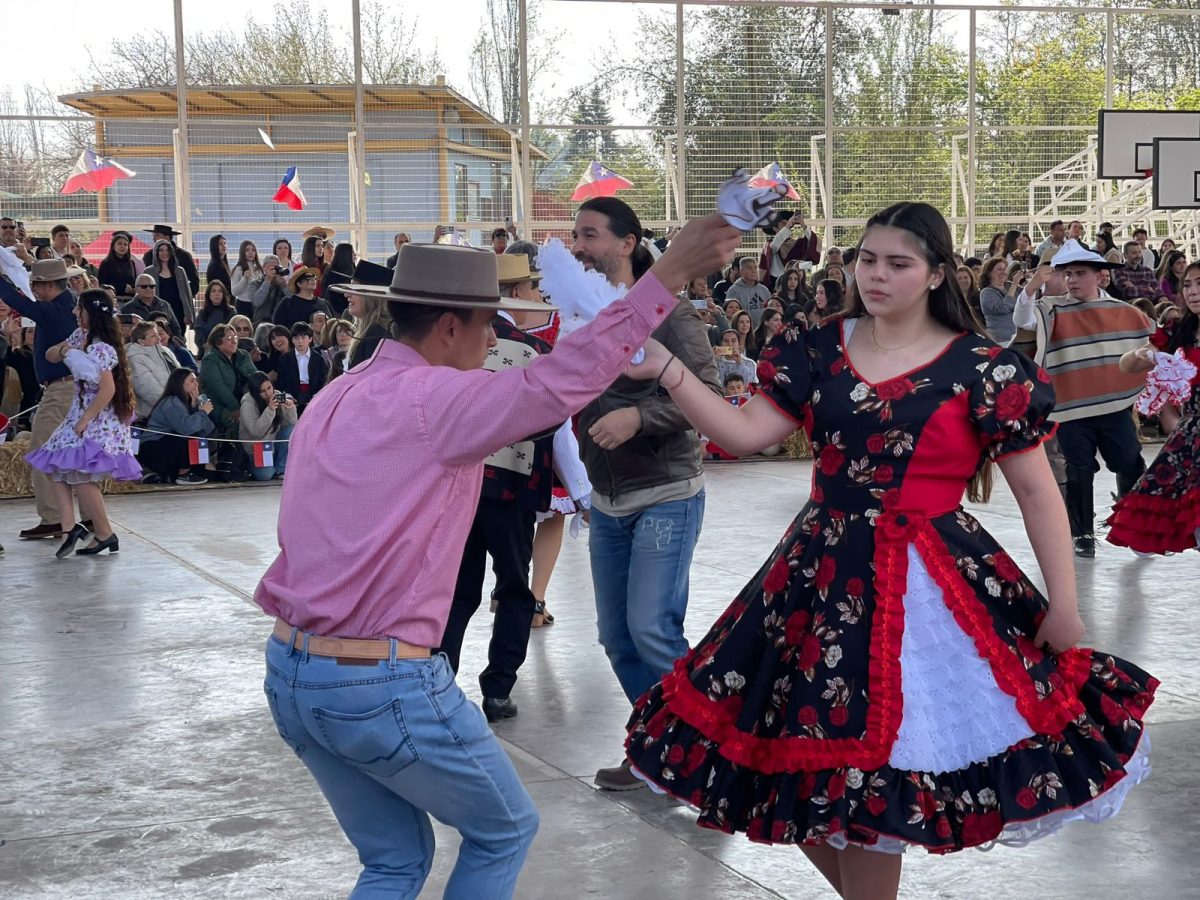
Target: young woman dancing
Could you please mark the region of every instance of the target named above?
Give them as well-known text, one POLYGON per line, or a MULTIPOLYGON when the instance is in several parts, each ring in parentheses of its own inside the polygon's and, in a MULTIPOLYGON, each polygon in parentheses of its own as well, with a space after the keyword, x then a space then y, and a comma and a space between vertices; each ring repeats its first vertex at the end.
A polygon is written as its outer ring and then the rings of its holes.
POLYGON ((810 499, 758 572, 704 638, 635 707, 626 744, 630 764, 648 782, 698 808, 702 827, 745 832, 752 841, 798 844, 842 898, 857 900, 895 897, 906 846, 944 853, 995 841, 1022 843, 1078 818, 1098 820, 1116 813, 1128 789, 1147 776, 1149 746, 1141 721, 1158 681, 1128 662, 1076 645, 1085 630, 1076 608, 1072 545, 1065 509, 1041 445, 1054 430, 1046 418, 1055 403, 1047 375, 1025 358, 979 335, 956 280, 949 226, 931 205, 903 202, 872 217, 864 234, 846 313, 808 332, 791 324, 776 336, 759 361, 762 393, 740 408, 721 401, 656 343, 629 375, 659 380, 696 428, 740 456, 782 441, 799 426, 809 433, 816 460, 810 499), (1048 588, 1048 601, 961 503, 964 492, 982 500, 987 494, 995 461, 1015 494, 1048 588))
POLYGON ((87 536, 88 530, 73 521, 75 504, 71 495, 73 489, 83 514, 93 522, 94 538, 87 546, 76 551, 77 556, 119 551, 118 539, 109 522, 99 483, 109 477, 121 480, 140 480, 142 472, 132 452, 130 424, 134 418, 135 398, 111 298, 105 290, 91 289, 82 292, 75 310, 79 326, 67 340, 46 350, 49 361, 66 363, 76 380, 77 391, 68 415, 44 445, 26 456, 30 465, 48 474, 54 483, 57 506, 63 512, 62 529, 67 536, 55 555, 60 559, 70 555, 77 542, 87 536))

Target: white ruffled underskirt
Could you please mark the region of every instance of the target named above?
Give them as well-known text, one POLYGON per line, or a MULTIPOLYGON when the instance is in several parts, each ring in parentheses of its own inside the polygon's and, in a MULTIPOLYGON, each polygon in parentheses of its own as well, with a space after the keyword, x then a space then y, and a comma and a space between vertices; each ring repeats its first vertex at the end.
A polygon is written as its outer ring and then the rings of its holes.
MULTIPOLYGON (((904 605, 905 617, 901 653, 903 717, 888 764, 899 770, 936 774, 954 772, 999 755, 1034 733, 1017 709, 1015 699, 1000 689, 987 662, 979 655, 971 638, 960 628, 947 607, 940 587, 933 579, 913 544, 908 546, 908 572, 904 605)), ((1117 814, 1130 790, 1150 776, 1150 736, 1144 731, 1136 750, 1126 766, 1127 775, 1105 793, 1074 809, 1062 810, 1024 822, 1008 824, 998 838, 980 849, 988 849, 995 843, 1019 847, 1056 832, 1067 822, 1078 820, 1100 822, 1117 814)), ((862 845, 871 850, 900 854, 910 845, 902 840, 881 835, 876 844, 862 845)), ((828 845, 841 850, 851 842, 842 834, 829 837, 828 845)), ((656 793, 666 793, 635 769, 656 793)))

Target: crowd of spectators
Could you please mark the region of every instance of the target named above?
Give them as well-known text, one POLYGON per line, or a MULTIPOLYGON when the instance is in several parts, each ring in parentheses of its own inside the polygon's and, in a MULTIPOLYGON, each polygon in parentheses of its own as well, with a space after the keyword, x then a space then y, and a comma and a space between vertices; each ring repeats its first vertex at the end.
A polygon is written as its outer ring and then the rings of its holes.
MULTIPOLYGON (((178 233, 166 225, 153 225, 154 246, 140 259, 131 252, 135 240, 131 231, 114 231, 105 257, 94 265, 65 225, 55 226, 47 242, 26 234, 20 222, 0 217, 0 246, 10 248, 28 268, 36 258, 59 257, 67 266, 69 288, 75 295, 97 286, 109 293, 116 305, 136 401, 135 426, 146 484, 198 484, 210 480, 273 479, 285 475, 287 438, 307 405, 328 383, 370 355, 391 326, 385 302, 376 297, 347 296, 330 288, 351 281, 358 263, 352 244, 335 242, 332 229, 313 228, 303 236, 301 261, 293 261, 291 241, 277 238, 268 254, 261 254, 253 241, 241 241, 231 263, 225 236, 212 237, 202 279, 193 255, 174 243, 178 233), (208 462, 193 462, 188 441, 207 440, 208 462), (261 446, 256 460, 254 445, 270 445, 270 464, 264 464, 261 446)), ((26 414, 13 426, 29 428, 29 410, 39 402, 41 387, 33 366, 35 325, 5 307, 0 310, 0 400, 26 414)), ((396 235, 397 252, 409 237, 396 235)))
MULTIPOLYGON (((61 257, 68 267, 70 289, 77 294, 90 287, 103 287, 117 302, 135 396, 142 460, 148 482, 192 484, 215 478, 283 478, 287 440, 299 416, 324 386, 369 355, 391 326, 385 303, 372 296, 346 295, 331 289, 352 279, 358 262, 352 244, 335 241, 332 229, 314 227, 302 235, 300 259, 293 259, 292 240, 279 236, 265 254, 250 240, 241 241, 231 262, 226 236, 213 235, 203 279, 192 254, 174 243, 178 233, 165 224, 150 227, 154 245, 140 258, 132 254, 133 233, 114 231, 105 257, 89 261, 66 225, 54 226, 47 241, 33 238, 12 218, 0 218, 0 246, 10 247, 29 266, 35 258, 61 257), (205 465, 188 461, 188 439, 216 438, 246 443, 217 442, 205 465), (254 464, 253 443, 275 443, 271 465, 254 464)), ((820 239, 799 214, 787 214, 767 236, 758 256, 741 256, 723 271, 694 279, 684 292, 705 325, 726 396, 736 399, 757 388, 757 356, 788 321, 815 325, 839 313, 854 278, 855 250, 830 247, 822 253, 820 239)), ((1069 239, 1086 243, 1083 223, 1055 221, 1039 244, 1017 229, 995 233, 984 257, 958 257, 956 276, 984 331, 1002 344, 1014 338, 1013 309, 1039 266, 1046 266, 1069 239)), ((1137 228, 1121 243, 1109 223, 1102 223, 1090 247, 1121 267, 1112 271, 1104 290, 1138 307, 1160 324, 1182 314, 1179 280, 1189 261, 1169 238, 1152 248, 1147 229, 1137 228)), ((33 323, 0 309, 0 398, 23 411, 37 403, 40 389, 32 361, 33 323)), ((503 253, 513 229, 496 229, 491 235, 493 250, 503 253)), ((409 235, 400 233, 386 265, 392 268, 409 235)), ((668 239, 646 235, 646 246, 662 250, 668 239)), ((1056 288, 1046 277, 1038 283, 1041 293, 1056 288)))

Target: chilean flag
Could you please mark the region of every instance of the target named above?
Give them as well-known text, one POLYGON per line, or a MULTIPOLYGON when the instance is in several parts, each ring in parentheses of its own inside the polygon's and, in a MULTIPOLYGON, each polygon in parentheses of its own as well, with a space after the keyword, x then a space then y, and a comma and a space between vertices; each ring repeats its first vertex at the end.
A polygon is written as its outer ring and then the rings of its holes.
POLYGON ((273 466, 273 442, 257 442, 253 444, 253 450, 254 466, 261 468, 273 466))
POLYGON ((765 166, 752 176, 749 183, 751 187, 762 188, 783 185, 787 187, 786 199, 800 200, 801 198, 784 175, 778 163, 774 162, 765 166))
POLYGON ((189 463, 193 465, 209 464, 209 448, 208 441, 204 439, 188 439, 188 445, 189 463))
POLYGON ((82 153, 70 175, 61 189, 60 194, 71 194, 79 191, 100 192, 113 184, 117 180, 133 177, 137 174, 111 159, 100 155, 94 149, 86 149, 82 153))
POLYGON ((593 197, 612 197, 620 190, 634 187, 632 182, 612 171, 596 161, 592 161, 585 170, 570 199, 574 202, 580 202, 593 197))
POLYGON ((306 205, 306 199, 300 186, 297 168, 293 166, 288 168, 277 191, 273 197, 273 201, 285 204, 295 211, 303 210, 306 205))

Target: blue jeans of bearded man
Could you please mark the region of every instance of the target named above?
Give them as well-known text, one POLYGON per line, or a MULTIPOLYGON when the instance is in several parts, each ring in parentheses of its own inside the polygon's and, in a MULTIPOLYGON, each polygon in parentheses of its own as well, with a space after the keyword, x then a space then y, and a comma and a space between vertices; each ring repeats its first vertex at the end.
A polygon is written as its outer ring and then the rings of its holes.
POLYGON ((658 504, 630 515, 610 516, 593 507, 591 514, 589 547, 596 602, 599 639, 626 696, 632 702, 656 684, 689 649, 682 630, 688 602, 690 564, 703 520, 705 494, 703 490, 691 498, 658 504))

